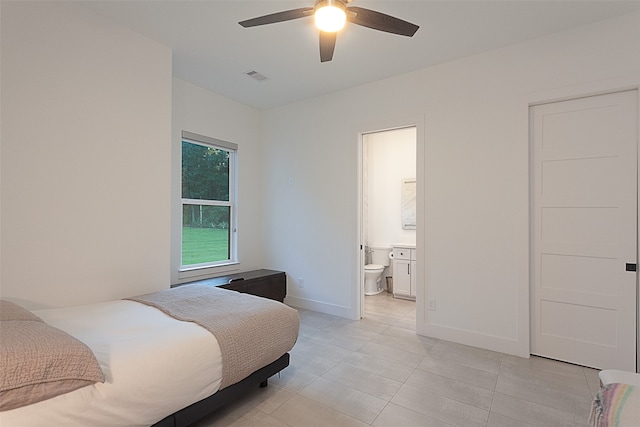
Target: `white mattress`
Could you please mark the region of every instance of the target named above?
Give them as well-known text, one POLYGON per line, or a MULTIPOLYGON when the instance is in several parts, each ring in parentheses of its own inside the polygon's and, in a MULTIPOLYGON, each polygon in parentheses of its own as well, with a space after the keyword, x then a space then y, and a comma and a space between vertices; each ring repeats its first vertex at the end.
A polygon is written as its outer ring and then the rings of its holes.
POLYGON ((99 383, 35 404, 0 413, 1 427, 25 426, 149 426, 180 409, 211 395, 219 389, 222 373, 221 351, 215 337, 203 328, 193 323, 178 321, 153 308, 131 301, 113 301, 103 303, 70 308, 33 311, 46 322, 74 336, 89 346, 100 363, 106 378, 105 383, 99 383))

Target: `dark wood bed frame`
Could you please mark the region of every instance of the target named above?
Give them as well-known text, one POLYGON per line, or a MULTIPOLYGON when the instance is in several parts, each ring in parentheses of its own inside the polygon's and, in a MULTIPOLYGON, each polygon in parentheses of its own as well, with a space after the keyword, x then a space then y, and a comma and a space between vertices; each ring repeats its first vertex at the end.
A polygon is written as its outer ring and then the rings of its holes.
POLYGON ((275 361, 268 365, 254 372, 244 379, 237 383, 220 390, 211 396, 182 409, 153 425, 152 427, 185 427, 214 412, 225 404, 237 399, 245 394, 250 390, 257 387, 266 387, 269 378, 288 366, 290 359, 289 353, 286 353, 275 361))

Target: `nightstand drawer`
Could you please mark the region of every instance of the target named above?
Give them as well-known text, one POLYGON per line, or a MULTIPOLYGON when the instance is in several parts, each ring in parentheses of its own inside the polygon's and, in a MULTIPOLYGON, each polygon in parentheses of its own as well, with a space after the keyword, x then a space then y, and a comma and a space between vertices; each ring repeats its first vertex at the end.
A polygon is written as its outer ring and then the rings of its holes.
POLYGON ((283 302, 286 295, 286 274, 283 272, 263 269, 208 279, 174 285, 172 287, 196 283, 219 287, 243 293, 246 293, 283 302))

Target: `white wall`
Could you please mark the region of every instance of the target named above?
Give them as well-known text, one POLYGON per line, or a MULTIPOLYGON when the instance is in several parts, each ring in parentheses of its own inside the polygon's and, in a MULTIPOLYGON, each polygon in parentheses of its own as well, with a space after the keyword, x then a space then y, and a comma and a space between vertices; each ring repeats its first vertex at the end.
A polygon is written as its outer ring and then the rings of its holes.
POLYGON ((357 222, 357 183, 358 133, 388 128, 386 123, 422 116, 425 131, 418 130, 418 184, 425 214, 419 236, 419 308, 427 296, 437 299, 438 312, 417 313, 420 332, 505 352, 524 354, 528 351, 528 170, 527 105, 531 102, 640 83, 640 14, 626 16, 257 114, 252 110, 174 80, 173 152, 171 141, 171 55, 170 50, 68 3, 2 2, 1 253, 1 296, 28 302, 28 306, 61 306, 109 299, 168 287, 170 272, 170 171, 178 127, 237 143, 251 165, 264 164, 263 169, 241 172, 240 185, 256 199, 241 201, 242 243, 266 240, 242 256, 243 268, 262 266, 286 270, 293 282, 288 291, 291 303, 349 317, 357 316, 358 239, 357 222), (262 140, 263 150, 254 152, 253 138, 262 140), (188 106, 194 95, 201 110, 188 106), (294 286, 298 278, 305 278, 304 288, 294 286))
POLYGON ((555 97, 640 82, 640 14, 625 16, 348 90, 267 111, 265 117, 265 161, 271 166, 266 170, 265 217, 269 228, 267 236, 267 262, 305 280, 304 288, 289 287, 289 303, 356 318, 357 314, 357 263, 359 243, 357 237, 357 153, 358 131, 382 129, 376 125, 397 117, 424 116, 424 146, 424 157, 418 156, 418 176, 422 170, 425 177, 418 184, 423 192, 424 223, 419 238, 419 277, 418 326, 421 333, 515 354, 527 355, 529 342, 528 271, 528 103, 546 93, 555 97), (427 296, 438 300, 436 312, 421 311, 427 296))
POLYGON ((169 284, 169 269, 171 89, 171 50, 95 15, 74 4, 18 2, 2 2, 2 75, 2 157, 1 288, 0 296, 21 302, 29 308, 73 305, 117 298, 167 288, 169 284))
POLYGON ((366 181, 368 198, 367 209, 367 228, 365 243, 372 247, 390 247, 395 243, 416 244, 416 230, 403 230, 402 225, 401 192, 403 179, 416 179, 416 127, 406 128, 368 134, 363 136, 363 142, 366 146, 367 177, 366 181))
POLYGON ((172 283, 194 280, 203 275, 217 275, 240 270, 245 271, 265 267, 263 254, 262 231, 265 226, 261 213, 262 205, 261 177, 263 168, 261 140, 261 115, 260 111, 238 103, 179 79, 173 78, 172 162, 172 236, 171 277, 172 283), (224 268, 208 269, 179 273, 181 250, 181 211, 180 207, 181 189, 181 134, 183 130, 234 143, 238 145, 238 231, 238 264, 224 268))
MULTIPOLYGON (((3 174, 2 171, 2 107, 2 83, 2 57, 1 53, 2 49, 1 44, 1 32, 2 12, 2 8, 0 3, 0 241, 2 242, 2 179, 3 174)), ((1 296, 2 284, 2 276, 1 272, 2 260, 2 247, 1 242, 0 245, 0 294, 1 296)))

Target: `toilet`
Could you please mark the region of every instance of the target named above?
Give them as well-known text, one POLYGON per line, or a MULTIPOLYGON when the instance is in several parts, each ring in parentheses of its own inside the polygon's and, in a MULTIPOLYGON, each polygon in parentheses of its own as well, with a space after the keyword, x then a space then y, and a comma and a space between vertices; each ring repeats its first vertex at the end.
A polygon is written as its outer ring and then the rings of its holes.
POLYGON ((365 265, 364 270, 365 282, 364 286, 365 290, 365 295, 375 295, 385 291, 382 282, 382 277, 385 269, 389 264, 390 259, 389 258, 390 248, 367 248, 367 252, 370 254, 371 263, 365 265))

